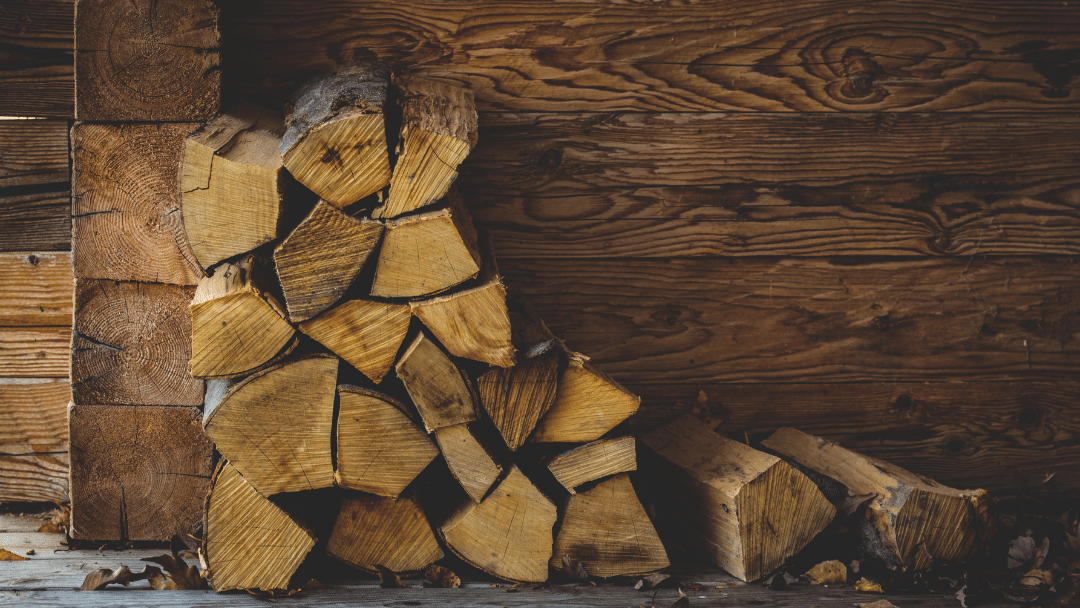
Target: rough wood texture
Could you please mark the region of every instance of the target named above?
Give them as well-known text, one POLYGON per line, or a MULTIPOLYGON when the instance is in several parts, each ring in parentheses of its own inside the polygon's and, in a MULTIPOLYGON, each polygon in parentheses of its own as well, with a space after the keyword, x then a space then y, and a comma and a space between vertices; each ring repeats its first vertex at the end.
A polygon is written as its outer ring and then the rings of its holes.
POLYGON ((69 327, 9 328, 0 328, 0 377, 33 378, 51 378, 62 377, 69 373, 70 369, 72 332, 69 327))
POLYGON ((75 72, 76 88, 75 113, 78 120, 123 121, 201 121, 210 118, 219 110, 221 93, 221 67, 219 61, 218 5, 210 0, 137 0, 133 2, 117 0, 77 0, 75 18, 75 72))
POLYGON ((69 501, 69 456, 66 451, 61 453, 26 455, 0 455, 0 501, 9 502, 52 502, 61 503, 69 501))
POLYGON ((65 184, 47 192, 22 194, 8 194, 0 192, 0 238, 0 251, 34 251, 71 250, 71 199, 69 185, 65 184))
POLYGON ((571 494, 575 494, 576 487, 601 478, 620 473, 637 470, 636 442, 633 436, 628 436, 596 441, 580 446, 553 457, 547 467, 555 477, 571 494))
POLYGON ((956 490, 915 474, 887 462, 864 456, 787 426, 779 430, 762 442, 763 446, 781 456, 845 486, 850 495, 877 495, 867 505, 865 512, 866 522, 859 531, 867 540, 864 546, 892 568, 923 570, 935 559, 951 561, 968 559, 989 537, 992 524, 991 499, 985 490, 956 490))
POLYGON ((807 477, 780 459, 718 435, 693 417, 685 416, 644 436, 641 440, 660 458, 650 475, 650 483, 655 484, 653 498, 661 508, 656 517, 672 526, 680 542, 743 581, 752 581, 768 574, 801 549, 832 521, 836 509, 807 477))
POLYGON ((70 0, 14 0, 5 3, 4 10, 0 14, 0 43, 3 47, 2 56, 3 67, 0 71, 0 115, 69 118, 74 117, 74 68, 72 23, 74 19, 74 2, 70 0))
POLYGON ((291 322, 300 323, 317 315, 340 299, 356 277, 381 238, 384 228, 381 223, 355 218, 344 213, 324 201, 319 201, 315 207, 294 231, 275 247, 274 256, 275 268, 283 290, 291 322))
POLYGON ((68 182, 68 163, 67 122, 55 120, 2 120, 0 124, 0 188, 68 182))
POLYGON ((268 368, 253 375, 233 387, 205 421, 205 429, 224 459, 228 460, 261 495, 268 496, 279 493, 331 487, 334 481, 334 466, 331 456, 331 445, 338 362, 334 356, 313 356, 268 368))
POLYGON ((552 529, 557 519, 556 508, 515 465, 494 490, 479 505, 469 499, 439 527, 439 532, 449 548, 462 559, 481 569, 502 579, 524 582, 544 582, 548 575, 547 561, 552 557, 553 536, 552 529))
POLYGON ((481 286, 422 301, 409 303, 411 310, 450 353, 456 356, 485 362, 502 367, 511 367, 514 363, 514 349, 511 339, 511 327, 506 305, 506 289, 500 279, 496 277, 481 286))
POLYGON ((226 461, 219 466, 206 500, 206 511, 204 528, 205 538, 204 546, 209 580, 217 592, 237 589, 285 590, 292 575, 315 544, 316 538, 250 485, 237 470, 226 461))
MULTIPOLYGON (((386 187, 391 177, 384 121, 384 109, 390 77, 389 67, 383 64, 358 63, 341 69, 305 84, 287 106, 287 131, 278 148, 284 164, 296 179, 329 203, 340 208, 351 204, 386 187)), ((311 71, 301 78, 309 78, 311 71)))
POLYGON ((454 477, 474 502, 479 504, 502 472, 502 466, 496 462, 488 448, 479 441, 467 424, 440 427, 434 431, 434 436, 440 451, 454 477))
POLYGON ((376 383, 380 383, 393 364, 396 354, 407 334, 411 316, 409 306, 357 299, 345 302, 300 325, 300 330, 321 343, 376 383))
POLYGON ((73 282, 71 256, 68 252, 20 252, 16 253, 0 253, 0 327, 67 325, 71 324, 73 282))
POLYGON ((79 123, 72 128, 72 227, 73 257, 76 277, 155 282, 187 285, 196 285, 203 274, 185 238, 178 191, 178 170, 184 138, 198 126, 192 123, 115 125, 79 123))
POLYGON ((74 330, 70 349, 72 397, 76 405, 201 405, 203 401, 204 383, 192 377, 188 364, 191 353, 192 327, 188 305, 195 288, 170 285, 77 279, 75 290, 74 330))
POLYGON ((398 155, 386 204, 372 212, 375 218, 392 218, 436 202, 446 193, 457 176, 457 169, 477 143, 477 117, 473 93, 467 89, 417 76, 395 77, 402 114, 402 124, 398 147, 398 155))
POLYGON ((326 548, 327 554, 362 570, 378 574, 377 565, 398 573, 419 571, 445 556, 416 496, 412 493, 396 498, 360 495, 344 499, 326 548))
POLYGON ((210 484, 212 444, 203 432, 200 411, 196 408, 182 407, 110 406, 75 405, 69 412, 71 451, 71 536, 78 539, 97 540, 168 540, 172 535, 193 533, 200 523, 203 502, 210 484))
POLYGON ((291 181, 276 150, 285 129, 283 116, 278 112, 241 101, 200 127, 184 141, 179 177, 179 194, 184 230, 192 252, 203 269, 208 269, 220 261, 249 251, 278 237, 287 212, 291 181))
POLYGON ((555 543, 550 563, 553 568, 560 569, 564 555, 579 562, 590 577, 606 577, 642 574, 659 570, 670 565, 667 553, 626 474, 620 474, 569 498, 555 543))
POLYGON ((550 408, 554 402, 559 376, 560 359, 557 352, 550 351, 519 362, 515 367, 494 369, 477 378, 477 390, 481 403, 509 448, 515 451, 524 444, 540 419, 550 408))
POLYGON ((394 403, 389 397, 357 387, 344 385, 338 387, 340 406, 337 427, 337 467, 335 478, 338 486, 384 496, 396 497, 439 453, 434 444, 406 414, 402 405, 394 403))
POLYGON ((396 376, 401 380, 420 415, 426 429, 429 433, 437 429, 477 420, 479 415, 470 380, 455 365, 437 344, 420 331, 395 365, 396 376))
POLYGON ((70 385, 66 379, 22 379, 0 378, 0 479, 0 502, 26 502, 49 501, 64 502, 68 500, 68 437, 67 406, 70 399, 70 385))
POLYGON ((637 411, 641 400, 588 362, 588 358, 576 353, 570 353, 568 366, 560 378, 553 404, 539 422, 530 440, 536 442, 579 442, 596 440, 637 411))

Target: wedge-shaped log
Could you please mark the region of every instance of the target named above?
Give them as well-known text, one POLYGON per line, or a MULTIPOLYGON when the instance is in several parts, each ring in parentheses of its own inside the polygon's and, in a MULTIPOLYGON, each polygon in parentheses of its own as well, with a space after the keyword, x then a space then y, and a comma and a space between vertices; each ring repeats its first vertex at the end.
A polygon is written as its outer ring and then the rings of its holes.
POLYGON ((363 495, 345 498, 329 538, 326 551, 329 555, 364 571, 378 573, 377 565, 397 573, 421 571, 428 565, 443 558, 444 554, 415 494, 410 492, 398 498, 363 495))
POLYGON ((397 376, 403 383, 419 413, 428 432, 441 428, 477 420, 478 414, 475 398, 469 380, 437 345, 421 331, 409 346, 395 366, 397 376))
POLYGON ((212 275, 201 282, 190 305, 192 320, 192 344, 191 373, 197 377, 219 377, 240 375, 254 370, 272 359, 290 343, 296 330, 285 320, 285 311, 276 299, 262 291, 253 279, 255 260, 249 256, 236 265, 226 264, 218 267, 212 275))
POLYGON ((525 443, 537 422, 551 406, 554 401, 559 375, 560 360, 557 352, 553 350, 520 362, 512 368, 493 369, 477 379, 478 392, 481 402, 509 448, 515 451, 525 443))
POLYGON ((445 195, 457 176, 457 168, 477 143, 477 115, 472 91, 417 76, 395 77, 395 85, 399 88, 403 122, 398 147, 398 159, 394 171, 387 203, 373 212, 375 218, 392 218, 433 203, 445 195))
POLYGON ((343 385, 338 387, 340 407, 337 429, 337 470, 334 477, 338 486, 384 496, 397 497, 439 453, 432 440, 405 414, 404 406, 393 401, 390 397, 355 386, 343 385))
POLYGON ((602 578, 627 575, 637 575, 655 571, 671 565, 666 551, 636 494, 627 474, 620 474, 569 498, 554 547, 551 564, 555 568, 561 567, 563 557, 567 556, 581 563, 588 575, 602 578))
POLYGON ((356 277, 379 241, 384 229, 381 223, 349 216, 324 201, 319 201, 316 206, 295 230, 281 243, 276 246, 274 256, 275 267, 283 290, 290 321, 296 323, 306 321, 324 310, 340 299, 356 277))
POLYGON ((585 356, 578 353, 568 352, 569 364, 560 379, 554 402, 547 414, 539 422, 531 440, 535 442, 583 442, 597 439, 636 412, 640 405, 640 398, 594 367, 585 356))
POLYGON ((500 279, 496 277, 481 286, 410 304, 412 312, 453 355, 507 368, 514 364, 514 347, 511 340, 511 326, 506 304, 506 291, 500 279))
POLYGON ((490 450, 480 442, 466 424, 436 428, 434 435, 440 451, 453 475, 473 501, 479 503, 483 498, 502 472, 502 467, 497 463, 490 450))
POLYGON ((253 488, 236 469, 224 460, 215 475, 213 485, 206 499, 205 534, 204 548, 209 580, 217 593, 237 589, 282 590, 287 588, 289 580, 315 544, 316 540, 312 533, 297 523, 286 513, 253 488))
POLYGON ((391 175, 383 115, 391 71, 385 64, 354 64, 305 85, 291 101, 287 119, 287 130, 278 148, 285 166, 298 181, 335 207, 344 207, 384 188, 390 183, 391 175))
POLYGON ((573 449, 556 456, 549 461, 548 468, 563 487, 573 495, 575 488, 585 483, 620 473, 637 470, 636 449, 636 442, 633 436, 628 436, 596 441, 573 449))
POLYGON ((411 314, 409 306, 358 299, 347 301, 299 325, 300 330, 321 343, 376 383, 380 383, 394 363, 394 358, 408 331, 411 314))
POLYGON ((548 561, 552 558, 553 536, 552 530, 557 518, 556 506, 514 465, 499 485, 480 504, 468 500, 447 519, 438 531, 450 549, 467 562, 497 577, 516 582, 544 582, 548 575, 548 561))
POLYGON ((865 509, 865 520, 859 530, 863 538, 861 545, 893 567, 919 570, 928 567, 932 559, 961 560, 970 557, 986 538, 991 522, 990 499, 985 490, 956 490, 910 472, 898 466, 853 452, 836 444, 791 428, 782 428, 761 443, 765 447, 798 464, 845 486, 851 495, 875 495, 865 509))
POLYGON ((220 452, 258 492, 266 496, 282 492, 292 492, 333 486, 334 474, 331 456, 331 442, 338 359, 330 355, 315 355, 294 361, 273 366, 256 373, 233 387, 206 420, 206 430, 220 452))
POLYGON ((698 552, 738 578, 749 581, 765 576, 802 548, 832 521, 836 510, 811 480, 781 459, 720 436, 692 416, 687 415, 645 436, 642 440, 661 459, 651 478, 658 487, 654 497, 660 509, 659 518, 674 525, 681 544, 698 552))
POLYGON ((385 238, 381 247, 371 294, 375 296, 394 298, 418 297, 443 291, 476 276, 480 270, 481 258, 477 243, 477 235, 467 210, 455 191, 451 191, 449 207, 438 210, 399 218, 388 222, 385 238))
POLYGON ((180 198, 184 227, 190 247, 202 267, 207 269, 220 261, 249 251, 278 237, 288 202, 290 178, 283 166, 277 150, 285 126, 280 113, 240 101, 225 113, 210 121, 188 137, 184 145, 180 178, 180 198))

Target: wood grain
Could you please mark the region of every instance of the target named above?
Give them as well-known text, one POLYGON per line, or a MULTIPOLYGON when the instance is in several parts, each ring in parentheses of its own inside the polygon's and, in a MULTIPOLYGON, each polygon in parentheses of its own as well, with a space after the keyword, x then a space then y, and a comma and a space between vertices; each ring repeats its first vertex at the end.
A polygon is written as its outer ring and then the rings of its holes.
POLYGON ((65 379, 20 379, 0 378, 0 409, 4 413, 0 418, 0 455, 32 455, 36 453, 66 452, 68 448, 67 407, 70 397, 70 383, 65 379))
POLYGON ((71 339, 71 327, 26 327, 4 328, 0 327, 0 377, 23 378, 59 378, 68 376, 71 339))
POLYGON ((8 455, 0 454, 0 501, 23 502, 55 502, 60 503, 68 501, 68 482, 69 454, 65 451, 56 453, 45 453, 30 455, 8 455))
POLYGON ((70 252, 20 252, 16 253, 0 253, 0 326, 70 326, 72 317, 72 303, 74 287, 70 252))
POLYGON ((1057 1, 966 2, 819 0, 794 5, 780 0, 715 0, 685 5, 662 3, 620 3, 613 0, 550 3, 461 1, 455 2, 411 2, 340 0, 312 6, 300 0, 244 0, 223 6, 224 61, 235 70, 234 95, 280 103, 295 84, 314 74, 352 61, 380 59, 463 85, 475 92, 478 110, 581 111, 725 110, 804 111, 1075 110, 1079 96, 1077 62, 1080 11, 1057 1))
POLYGON ((74 117, 74 43, 73 38, 74 0, 6 0, 0 12, 0 116, 58 117, 69 118, 74 117))
POLYGON ((68 126, 66 121, 56 120, 1 120, 0 125, 0 188, 68 182, 68 126))
POLYGON ((10 189, 0 192, 0 251, 30 251, 71 250, 71 203, 70 192, 65 184, 62 188, 55 190, 48 188, 44 191, 19 192, 18 188, 10 189))

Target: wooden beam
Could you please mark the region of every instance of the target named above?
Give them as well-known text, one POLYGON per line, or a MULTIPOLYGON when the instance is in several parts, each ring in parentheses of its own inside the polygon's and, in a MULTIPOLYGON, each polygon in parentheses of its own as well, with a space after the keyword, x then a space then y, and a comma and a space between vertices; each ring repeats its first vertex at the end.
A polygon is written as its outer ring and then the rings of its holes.
POLYGON ((70 385, 66 379, 22 379, 0 378, 0 402, 4 414, 0 418, 0 455, 32 455, 38 453, 53 453, 66 452, 68 448, 67 407, 70 398, 70 385))
POLYGON ((54 117, 69 118, 74 117, 74 86, 73 27, 75 4, 73 0, 12 0, 5 2, 0 15, 0 43, 3 47, 3 66, 0 70, 0 115, 8 116, 54 117))
POLYGON ((70 192, 66 184, 59 189, 42 192, 18 193, 0 193, 0 251, 34 251, 71 250, 71 201, 70 192))
POLYGON ((9 502, 51 502, 62 503, 69 501, 69 456, 66 452, 45 453, 30 455, 0 455, 0 501, 9 502))
POLYGON ((72 315, 73 281, 70 252, 20 252, 16 253, 0 253, 0 326, 70 326, 72 315))
POLYGON ((0 377, 21 378, 57 378, 67 376, 70 362, 71 327, 22 327, 8 328, 0 327, 0 377))
POLYGON ((0 120, 0 189, 62 183, 68 181, 68 122, 60 120, 0 120))

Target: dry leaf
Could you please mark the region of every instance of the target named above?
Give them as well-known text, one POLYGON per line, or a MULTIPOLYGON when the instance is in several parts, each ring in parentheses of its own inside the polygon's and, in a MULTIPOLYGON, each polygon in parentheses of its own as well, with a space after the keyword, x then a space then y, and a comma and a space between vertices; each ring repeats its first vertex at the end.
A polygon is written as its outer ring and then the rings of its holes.
POLYGON ((899 608, 887 600, 882 599, 874 602, 864 603, 857 603, 856 606, 860 608, 899 608))
POLYGON ((163 576, 161 570, 154 566, 147 565, 140 573, 134 573, 126 566, 122 566, 115 572, 109 569, 99 569, 88 574, 79 590, 100 590, 111 584, 120 584, 127 586, 132 582, 163 576))
POLYGON ((381 588, 403 588, 406 586, 400 581, 400 576, 389 569, 381 565, 377 565, 375 566, 379 573, 381 588))
POLYGON ((955 595, 958 600, 960 604, 961 608, 968 608, 966 601, 966 595, 965 591, 967 587, 966 583, 965 585, 960 588, 955 595))
POLYGON ((36 551, 33 549, 31 549, 26 552, 27 557, 28 556, 31 556, 36 554, 36 551))
MULTIPOLYGON (((513 585, 506 590, 509 592, 516 592, 522 589, 534 590, 542 586, 542 583, 530 583, 518 582, 513 585)), ((499 585, 493 585, 496 586, 501 586, 499 585)))
POLYGON ((425 572, 425 577, 430 583, 436 587, 445 588, 459 588, 461 584, 460 578, 451 570, 442 566, 433 564, 428 566, 425 572))
POLYGON ((0 548, 0 561, 27 561, 30 559, 26 557, 18 555, 5 549, 0 548))
POLYGON ((671 577, 670 575, 661 573, 656 573, 641 578, 633 587, 637 590, 650 590, 656 587, 664 581, 671 577))
POLYGON ((1041 567, 1049 551, 1050 543, 1049 537, 1047 536, 1036 550, 1035 553, 1035 561, 1033 565, 1033 568, 1037 569, 1041 567))
POLYGON ((1055 583, 1053 576, 1050 571, 1039 569, 1032 569, 1019 580, 1020 585, 1031 587, 1036 587, 1043 584, 1050 586, 1055 583))
POLYGON ((854 496, 849 496, 836 505, 837 513, 838 516, 849 516, 859 509, 863 505, 876 498, 877 494, 866 494, 854 496))
POLYGON ((144 558, 140 561, 152 562, 160 565, 167 573, 172 585, 163 585, 164 588, 183 590, 197 590, 206 588, 205 580, 196 566, 188 566, 184 560, 178 556, 166 554, 150 558, 144 558))
POLYGON ((1073 553, 1080 554, 1080 538, 1066 532, 1066 545, 1073 553))
POLYGON ((37 531, 39 533, 46 533, 59 534, 64 533, 64 529, 59 525, 53 522, 49 522, 42 525, 37 531))
POLYGON ((865 578, 860 578, 860 580, 856 582, 854 586, 857 591, 867 593, 879 593, 883 595, 884 591, 879 583, 872 582, 865 578))
POLYGON ((773 590, 781 590, 779 591, 789 590, 789 584, 783 572, 777 572, 764 581, 763 585, 773 590))
POLYGON ((802 575, 813 585, 837 584, 847 583, 847 568, 843 563, 837 560, 830 560, 818 564, 802 575))
POLYGON ((671 606, 671 608, 688 608, 690 604, 688 598, 684 595, 674 602, 671 606))
POLYGON ((1008 552, 1008 560, 1007 564, 1009 569, 1015 569, 1019 568, 1029 561, 1034 559, 1035 555, 1035 544, 1033 539, 1029 536, 1021 536, 1010 542, 1008 552))
POLYGON ((578 560, 570 558, 569 554, 562 557, 562 572, 570 578, 579 581, 588 581, 588 575, 583 565, 578 560))

